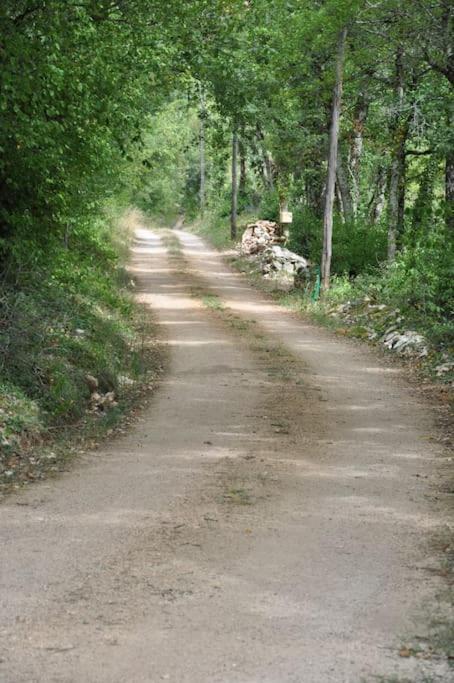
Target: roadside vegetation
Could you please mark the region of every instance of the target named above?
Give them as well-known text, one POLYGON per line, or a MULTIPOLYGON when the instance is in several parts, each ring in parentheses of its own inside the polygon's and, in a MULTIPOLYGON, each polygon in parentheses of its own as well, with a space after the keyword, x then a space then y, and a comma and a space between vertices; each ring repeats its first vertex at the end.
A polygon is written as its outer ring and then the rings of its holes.
POLYGON ((163 157, 159 181, 149 176, 145 207, 166 217, 175 187, 179 205, 173 211, 186 215, 186 224, 219 248, 228 250, 237 245, 247 224, 260 219, 278 221, 286 210, 293 213, 286 247, 309 260, 311 273, 308 283, 289 297, 293 306, 362 338, 377 341, 394 331, 423 336, 421 362, 437 380, 449 385, 454 377, 453 351, 454 275, 452 94, 452 8, 443 0, 429 4, 421 2, 324 3, 315 9, 310 3, 253 3, 239 18, 224 48, 225 59, 221 62, 208 53, 187 98, 180 95, 160 111, 156 129, 180 130, 175 142, 163 157), (321 280, 321 297, 313 297, 318 273, 321 280))
POLYGON ((242 256, 238 248, 237 252, 226 251, 229 261, 236 269, 245 274, 258 287, 265 290, 286 307, 311 319, 315 322, 331 329, 340 335, 362 340, 392 354, 407 363, 423 377, 448 391, 454 378, 452 323, 449 318, 428 312, 423 308, 415 307, 406 293, 399 288, 386 264, 374 272, 355 278, 344 275, 333 277, 330 289, 318 298, 313 298, 316 287, 315 279, 305 281, 303 287, 299 286, 289 290, 281 287, 279 281, 264 279, 257 264, 242 256))
POLYGON ((120 217, 112 210, 104 215, 83 242, 83 249, 58 252, 41 263, 32 273, 17 273, 14 282, 4 281, 0 288, 1 319, 0 334, 0 489, 7 489, 41 477, 48 471, 56 470, 76 444, 80 448, 84 438, 92 444, 114 427, 117 421, 136 404, 143 391, 159 374, 162 363, 150 313, 133 302, 133 282, 124 267, 121 254, 127 250, 132 216, 127 213, 120 217))
POLYGON ((45 470, 56 470, 82 434, 90 444, 112 427, 161 367, 161 361, 144 340, 155 337, 150 316, 133 302, 131 279, 125 270, 131 236, 124 212, 140 189, 145 162, 141 152, 151 118, 176 87, 175 68, 185 36, 178 36, 184 9, 170 22, 171 6, 130 1, 127 8, 110 2, 43 0, 5 0, 0 9, 0 487, 9 488, 44 475, 45 470))

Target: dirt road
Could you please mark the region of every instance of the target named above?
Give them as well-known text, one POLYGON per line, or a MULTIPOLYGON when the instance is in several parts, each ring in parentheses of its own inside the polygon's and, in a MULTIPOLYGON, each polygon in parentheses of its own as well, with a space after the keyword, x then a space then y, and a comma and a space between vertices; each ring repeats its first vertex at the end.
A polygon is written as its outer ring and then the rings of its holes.
POLYGON ((132 267, 139 284, 139 297, 154 308, 171 349, 170 371, 138 424, 125 436, 84 457, 65 475, 8 499, 0 509, 1 557, 0 618, 0 682, 130 683, 168 681, 195 683, 356 683, 375 680, 374 675, 400 675, 411 680, 450 680, 443 661, 398 657, 399 646, 422 635, 428 603, 439 587, 427 541, 444 522, 441 500, 435 498, 438 452, 427 438, 432 428, 429 412, 402 383, 395 370, 381 364, 368 349, 343 342, 287 313, 252 289, 196 237, 178 230, 189 272, 185 272, 179 259, 169 259, 159 237, 142 228, 138 231, 132 267))

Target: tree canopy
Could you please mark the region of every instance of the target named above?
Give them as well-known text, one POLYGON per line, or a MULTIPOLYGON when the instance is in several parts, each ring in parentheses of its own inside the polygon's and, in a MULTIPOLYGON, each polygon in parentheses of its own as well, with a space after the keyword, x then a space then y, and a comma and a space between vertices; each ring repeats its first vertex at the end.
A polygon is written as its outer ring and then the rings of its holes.
POLYGON ((230 204, 228 173, 233 134, 238 139, 240 211, 248 207, 274 216, 283 203, 293 209, 296 218, 291 236, 293 246, 316 262, 321 260, 324 218, 333 224, 333 271, 354 274, 436 242, 452 244, 454 173, 452 118, 453 55, 452 50, 452 8, 448 0, 325 0, 320 2, 257 0, 195 0, 191 3, 151 0, 4 0, 0 12, 0 178, 0 253, 11 272, 31 267, 53 248, 89 241, 93 222, 110 196, 138 197, 152 212, 169 205, 174 180, 174 206, 195 211, 201 192, 208 205, 230 204), (338 98, 339 131, 332 140, 333 95, 336 79, 343 89, 338 98), (344 35, 342 64, 338 63, 339 35, 344 35), (202 127, 203 131, 203 160, 198 151, 202 127))

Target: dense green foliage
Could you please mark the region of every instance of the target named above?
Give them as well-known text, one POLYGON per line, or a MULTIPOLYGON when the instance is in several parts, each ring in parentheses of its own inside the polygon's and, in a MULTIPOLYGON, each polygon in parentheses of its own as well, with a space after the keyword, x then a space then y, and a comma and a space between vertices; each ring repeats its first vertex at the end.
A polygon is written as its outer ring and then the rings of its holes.
POLYGON ((118 371, 134 370, 134 352, 132 348, 135 338, 128 324, 132 317, 131 304, 126 296, 122 296, 116 260, 105 237, 106 226, 98 224, 92 231, 87 253, 73 252, 51 262, 51 268, 43 268, 33 276, 39 279, 39 286, 27 277, 15 288, 4 286, 1 291, 3 316, 0 334, 0 365, 2 377, 8 382, 18 384, 27 395, 39 402, 44 411, 56 419, 63 415, 74 419, 81 416, 89 392, 84 378, 86 373, 95 371, 104 392, 116 388, 118 371))
POLYGON ((118 267, 118 258, 111 246, 113 219, 106 216, 95 223, 83 250, 55 254, 48 264, 33 272, 33 279, 27 274, 16 276, 15 286, 5 281, 0 287, 0 377, 0 449, 7 459, 3 464, 0 457, 0 474, 17 452, 41 439, 47 432, 67 423, 76 423, 84 416, 89 405, 90 391, 86 381, 87 374, 98 378, 100 393, 114 391, 118 400, 124 397, 124 381, 131 383, 142 379, 147 371, 142 347, 143 321, 139 310, 134 307, 126 287, 129 281, 122 269, 118 267))
MULTIPOLYGON (((143 175, 149 170, 155 174, 162 161, 158 149, 154 156, 148 132, 159 116, 158 111, 177 87, 186 88, 193 43, 214 19, 215 4, 201 1, 182 8, 178 2, 83 0, 5 0, 0 7, 0 424, 1 450, 7 457, 51 428, 80 419, 89 407, 90 391, 85 378, 88 373, 98 379, 100 393, 114 390, 121 399, 121 381, 142 377, 141 316, 127 291, 121 260, 128 234, 115 237, 119 216, 138 190, 154 183, 143 175)), ((0 460, 0 471, 10 462, 0 460)))
MULTIPOLYGON (((446 0, 407 2, 388 0, 376 3, 341 1, 283 3, 255 0, 238 12, 236 24, 219 52, 205 54, 192 73, 201 81, 209 102, 204 104, 204 136, 208 184, 202 232, 213 235, 217 245, 227 242, 231 191, 230 164, 232 130, 240 135, 240 172, 239 201, 243 224, 253 216, 278 220, 280 206, 287 204, 294 214, 289 246, 319 265, 322 248, 328 145, 336 55, 336 43, 341 27, 348 27, 334 209, 333 262, 334 284, 347 277, 351 295, 364 289, 366 281, 376 297, 407 310, 410 323, 431 330, 445 328, 448 342, 453 303, 454 226, 452 220, 454 184, 452 109, 453 103, 452 8, 446 0)), ((192 179, 196 173, 194 148, 199 142, 194 135, 189 167, 192 179)), ((193 107, 202 111, 202 103, 192 96, 193 107)), ((189 216, 194 204, 187 204, 189 216)))

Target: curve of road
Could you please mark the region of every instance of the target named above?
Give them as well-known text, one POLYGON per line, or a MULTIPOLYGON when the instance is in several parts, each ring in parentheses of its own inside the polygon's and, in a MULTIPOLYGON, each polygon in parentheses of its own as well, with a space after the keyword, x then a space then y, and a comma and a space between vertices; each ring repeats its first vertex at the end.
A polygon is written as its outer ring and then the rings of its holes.
POLYGON ((441 504, 432 493, 437 480, 437 449, 426 439, 432 428, 430 413, 402 383, 396 370, 383 365, 367 348, 334 339, 332 335, 293 316, 250 287, 241 276, 232 272, 197 236, 177 230, 186 264, 169 257, 159 236, 141 227, 137 233, 131 268, 139 284, 137 296, 155 310, 171 351, 170 369, 150 405, 130 432, 77 462, 68 474, 9 498, 0 510, 2 548, 0 599, 0 680, 4 683, 108 683, 169 681, 195 683, 351 683, 373 680, 375 675, 399 675, 417 682, 430 674, 434 680, 450 680, 444 663, 397 656, 404 638, 419 635, 427 619, 424 611, 439 587, 425 543, 445 521, 441 504), (218 296, 214 313, 202 305, 204 292, 218 296))

